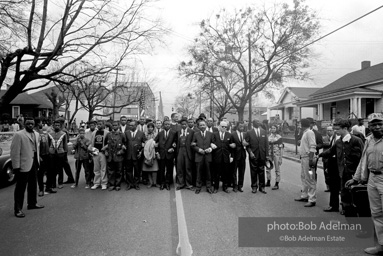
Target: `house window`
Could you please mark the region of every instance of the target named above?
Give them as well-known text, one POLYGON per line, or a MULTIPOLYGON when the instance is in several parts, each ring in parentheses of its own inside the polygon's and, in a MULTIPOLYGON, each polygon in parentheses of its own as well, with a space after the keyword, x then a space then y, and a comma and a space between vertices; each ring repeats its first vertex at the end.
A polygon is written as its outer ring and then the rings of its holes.
POLYGON ((19 117, 20 113, 20 106, 12 106, 12 118, 15 118, 13 119, 17 118, 18 115, 19 117))

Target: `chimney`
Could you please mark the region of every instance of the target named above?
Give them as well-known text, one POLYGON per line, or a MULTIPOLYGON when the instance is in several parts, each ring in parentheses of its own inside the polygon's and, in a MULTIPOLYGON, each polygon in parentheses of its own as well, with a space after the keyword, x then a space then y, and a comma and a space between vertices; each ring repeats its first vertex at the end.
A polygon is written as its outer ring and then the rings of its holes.
POLYGON ((361 70, 363 70, 369 68, 371 66, 371 62, 369 61, 362 61, 361 64, 361 70))

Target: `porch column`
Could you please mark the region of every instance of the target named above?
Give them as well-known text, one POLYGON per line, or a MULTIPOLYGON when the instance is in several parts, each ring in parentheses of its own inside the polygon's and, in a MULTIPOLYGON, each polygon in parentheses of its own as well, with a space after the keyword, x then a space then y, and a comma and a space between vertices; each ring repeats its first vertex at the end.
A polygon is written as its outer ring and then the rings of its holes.
POLYGON ((349 105, 350 103, 349 112, 352 113, 354 112, 354 98, 350 98, 349 105))
POLYGON ((359 119, 360 118, 362 117, 362 110, 361 106, 362 108, 361 103, 361 97, 358 97, 357 100, 357 106, 358 114, 357 114, 359 119))
POLYGON ((321 104, 317 104, 317 118, 315 119, 320 120, 324 119, 323 118, 322 109, 322 104, 320 103, 321 104))

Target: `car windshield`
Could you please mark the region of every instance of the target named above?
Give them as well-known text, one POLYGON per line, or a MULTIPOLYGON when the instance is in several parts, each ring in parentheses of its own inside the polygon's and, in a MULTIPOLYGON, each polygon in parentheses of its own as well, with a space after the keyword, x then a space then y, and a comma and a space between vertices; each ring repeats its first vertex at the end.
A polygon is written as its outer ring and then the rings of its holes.
POLYGON ((2 155, 10 154, 10 148, 11 144, 14 134, 15 133, 9 132, 0 132, 0 147, 2 150, 2 155))

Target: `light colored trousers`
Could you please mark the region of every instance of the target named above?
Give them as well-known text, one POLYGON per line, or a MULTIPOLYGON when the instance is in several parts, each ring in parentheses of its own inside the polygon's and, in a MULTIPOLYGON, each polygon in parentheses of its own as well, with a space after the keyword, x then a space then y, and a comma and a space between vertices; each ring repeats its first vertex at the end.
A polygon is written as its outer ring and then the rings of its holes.
MULTIPOLYGON (((279 160, 281 156, 274 155, 272 160, 273 162, 275 171, 276 179, 275 181, 278 182, 280 182, 280 169, 279 160)), ((267 181, 268 180, 272 181, 271 180, 271 173, 272 169, 270 170, 266 168, 267 181)))
POLYGON ((369 179, 367 188, 369 200, 371 211, 372 218, 374 225, 379 244, 383 246, 383 176, 382 174, 378 175, 376 175, 372 173, 369 174, 369 179))
POLYGON ((308 198, 309 203, 310 202, 316 202, 316 186, 315 171, 316 170, 312 169, 313 174, 311 176, 309 173, 310 169, 309 164, 309 157, 302 157, 301 160, 301 179, 302 185, 301 198, 308 198))
POLYGON ((98 185, 107 186, 108 182, 107 174, 106 169, 107 165, 106 156, 102 153, 100 151, 98 155, 93 157, 94 165, 94 185, 98 185))

